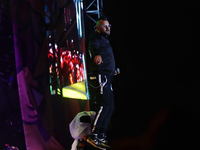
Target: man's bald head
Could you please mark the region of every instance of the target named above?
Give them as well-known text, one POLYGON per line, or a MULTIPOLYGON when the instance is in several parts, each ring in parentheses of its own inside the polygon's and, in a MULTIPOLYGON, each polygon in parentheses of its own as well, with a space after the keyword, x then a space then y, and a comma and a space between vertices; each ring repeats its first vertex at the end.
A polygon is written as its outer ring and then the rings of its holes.
POLYGON ((96 29, 98 33, 108 36, 110 35, 110 30, 111 26, 108 21, 107 18, 99 18, 96 23, 96 29))

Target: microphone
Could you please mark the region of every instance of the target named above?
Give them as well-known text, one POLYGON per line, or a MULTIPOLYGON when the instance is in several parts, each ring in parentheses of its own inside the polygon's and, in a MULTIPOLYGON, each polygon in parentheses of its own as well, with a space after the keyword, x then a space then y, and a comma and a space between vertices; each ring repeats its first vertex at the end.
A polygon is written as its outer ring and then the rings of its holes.
POLYGON ((120 73, 120 69, 118 68, 116 68, 117 73, 119 74, 120 73))

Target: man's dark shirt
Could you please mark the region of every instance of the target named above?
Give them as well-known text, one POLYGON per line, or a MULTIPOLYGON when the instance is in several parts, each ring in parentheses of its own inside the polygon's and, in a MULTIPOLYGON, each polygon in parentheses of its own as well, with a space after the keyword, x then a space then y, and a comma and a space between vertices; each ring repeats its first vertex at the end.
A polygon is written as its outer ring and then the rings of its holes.
POLYGON ((90 37, 89 46, 89 50, 91 61, 91 68, 90 68, 92 73, 98 73, 107 75, 112 77, 114 75, 115 69, 115 62, 112 48, 109 42, 109 41, 106 36, 95 31, 90 37), (97 65, 94 61, 94 59, 96 55, 100 55, 102 58, 103 63, 102 63, 99 65, 97 65))

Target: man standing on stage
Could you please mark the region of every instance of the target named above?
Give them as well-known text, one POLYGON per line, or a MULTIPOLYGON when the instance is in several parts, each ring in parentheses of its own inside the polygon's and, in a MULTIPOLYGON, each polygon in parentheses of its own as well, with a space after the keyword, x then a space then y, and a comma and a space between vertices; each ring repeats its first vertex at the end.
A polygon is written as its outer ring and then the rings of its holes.
POLYGON ((112 79, 114 75, 119 74, 119 72, 115 71, 115 62, 112 48, 107 38, 110 34, 111 25, 110 25, 106 17, 102 17, 97 20, 95 28, 96 28, 95 32, 91 35, 89 43, 89 48, 90 58, 92 59, 91 68, 90 67, 91 73, 89 79, 90 93, 91 101, 94 97, 94 99, 98 99, 100 107, 98 108, 95 120, 93 126, 92 133, 86 141, 95 147, 100 149, 104 149, 109 147, 106 137, 106 131, 112 114, 114 109, 114 104, 112 84, 112 79))

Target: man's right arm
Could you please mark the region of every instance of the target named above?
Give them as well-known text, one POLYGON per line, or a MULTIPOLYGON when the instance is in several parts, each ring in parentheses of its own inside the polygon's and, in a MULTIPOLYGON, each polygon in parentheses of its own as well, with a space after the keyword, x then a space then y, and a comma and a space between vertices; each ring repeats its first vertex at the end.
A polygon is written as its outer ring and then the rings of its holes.
POLYGON ((93 61, 98 65, 102 63, 103 63, 102 58, 100 54, 99 47, 99 39, 95 38, 96 39, 92 39, 89 44, 89 47, 90 57, 95 60, 93 61))

